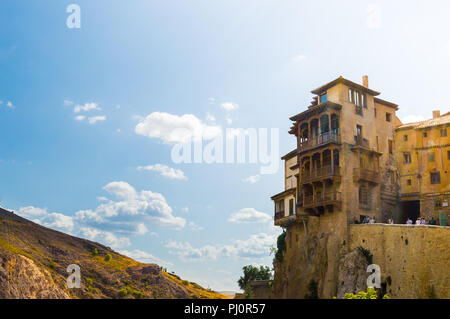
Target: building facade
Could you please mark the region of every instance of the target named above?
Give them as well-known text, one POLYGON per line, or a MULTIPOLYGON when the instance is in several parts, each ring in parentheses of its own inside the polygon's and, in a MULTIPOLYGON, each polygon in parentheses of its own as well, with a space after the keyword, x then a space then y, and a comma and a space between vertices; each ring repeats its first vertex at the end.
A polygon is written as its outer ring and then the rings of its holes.
POLYGON ((380 93, 369 88, 367 75, 361 85, 341 77, 312 91, 314 95, 312 103, 305 111, 289 118, 294 122, 289 132, 297 138, 297 148, 281 158, 285 163, 285 190, 271 197, 275 205, 275 225, 284 226, 296 220, 306 221, 308 216, 318 216, 342 212, 347 224, 359 223, 366 217, 373 217, 378 222, 386 222, 390 217, 397 223, 404 223, 408 217, 414 220, 419 216, 437 220, 445 218, 450 209, 450 131, 450 112, 441 116, 438 110, 433 113, 433 119, 421 122, 403 125, 396 115, 398 105, 378 98, 380 93))

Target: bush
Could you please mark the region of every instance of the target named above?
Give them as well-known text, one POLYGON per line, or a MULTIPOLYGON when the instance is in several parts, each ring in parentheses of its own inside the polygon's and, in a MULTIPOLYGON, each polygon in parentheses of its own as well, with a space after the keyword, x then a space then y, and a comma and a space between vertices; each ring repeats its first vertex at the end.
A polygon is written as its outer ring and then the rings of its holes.
POLYGON ((104 260, 107 262, 109 262, 112 258, 111 254, 108 254, 106 255, 104 260))
POLYGON ((284 230, 283 233, 278 236, 277 241, 277 248, 275 254, 275 259, 281 262, 283 259, 283 255, 286 249, 286 245, 285 241, 286 237, 286 233, 284 230))
POLYGON ((373 256, 370 251, 369 249, 366 249, 361 246, 358 247, 358 248, 361 253, 363 254, 367 261, 369 265, 373 264, 373 256))
POLYGON ((124 297, 128 295, 128 290, 126 288, 122 288, 119 292, 119 296, 123 298, 124 297))
POLYGON ((94 248, 92 252, 92 254, 96 256, 96 255, 100 254, 99 253, 97 248, 94 248))
MULTIPOLYGON (((343 298, 344 299, 379 299, 377 291, 372 287, 368 287, 367 290, 367 292, 363 291, 359 292, 356 294, 350 293, 346 293, 343 298)), ((390 297, 386 294, 381 298, 384 299, 390 299, 390 297)))
POLYGON ((183 285, 188 286, 189 285, 189 281, 185 280, 183 280, 182 283, 183 285))
POLYGON ((48 267, 53 270, 54 270, 56 266, 54 262, 52 261, 51 260, 48 264, 48 267))

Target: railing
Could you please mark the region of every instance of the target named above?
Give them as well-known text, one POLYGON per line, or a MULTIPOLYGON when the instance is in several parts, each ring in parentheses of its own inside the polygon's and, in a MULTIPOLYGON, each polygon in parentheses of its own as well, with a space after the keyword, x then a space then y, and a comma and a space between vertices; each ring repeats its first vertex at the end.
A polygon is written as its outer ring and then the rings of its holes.
POLYGON ((328 165, 324 166, 316 169, 312 171, 306 171, 302 172, 302 177, 303 177, 302 181, 303 183, 307 183, 315 179, 317 179, 340 175, 340 167, 328 165))
POLYGON ((324 132, 326 133, 321 133, 320 135, 312 137, 309 139, 300 143, 299 148, 299 150, 304 150, 322 145, 333 142, 336 143, 340 143, 340 137, 339 133, 335 132, 324 132))
POLYGON ((377 171, 367 169, 363 168, 354 168, 354 177, 355 181, 363 180, 368 181, 374 183, 380 183, 380 179, 379 172, 377 171))
POLYGON ((363 111, 361 106, 359 106, 355 105, 355 113, 362 116, 363 115, 363 111))
POLYGON ((284 211, 277 211, 279 212, 275 212, 275 220, 277 220, 285 217, 284 211))
POLYGON ((357 146, 361 146, 367 148, 369 148, 369 141, 367 139, 363 138, 360 136, 354 136, 355 142, 355 143, 357 146))
POLYGON ((334 202, 338 202, 341 201, 341 193, 339 192, 325 192, 323 193, 317 193, 314 195, 310 195, 304 196, 304 202, 303 200, 304 207, 313 206, 318 206, 322 205, 331 204, 334 202))

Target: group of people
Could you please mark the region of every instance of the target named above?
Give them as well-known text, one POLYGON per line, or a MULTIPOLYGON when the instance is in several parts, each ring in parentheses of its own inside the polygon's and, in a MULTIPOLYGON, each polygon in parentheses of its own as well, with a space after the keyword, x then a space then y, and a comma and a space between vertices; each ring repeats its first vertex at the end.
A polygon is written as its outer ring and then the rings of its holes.
MULTIPOLYGON (((415 223, 409 218, 407 219, 406 224, 409 225, 414 225, 412 224, 419 225, 424 225, 428 224, 424 217, 418 217, 415 222, 415 223)), ((359 223, 356 219, 354 222, 356 224, 375 224, 376 222, 375 216, 369 217, 370 216, 365 216, 363 220, 359 223)), ((430 225, 436 225, 436 220, 432 217, 428 223, 430 225)), ((389 224, 394 224, 394 220, 390 217, 387 222, 389 224)))

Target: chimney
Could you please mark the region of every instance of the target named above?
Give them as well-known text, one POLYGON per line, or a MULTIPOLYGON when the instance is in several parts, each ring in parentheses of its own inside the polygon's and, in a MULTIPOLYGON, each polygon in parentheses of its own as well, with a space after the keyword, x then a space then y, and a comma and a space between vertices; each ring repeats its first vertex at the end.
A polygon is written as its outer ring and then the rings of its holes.
POLYGON ((367 74, 366 76, 365 74, 362 78, 362 85, 367 88, 369 87, 368 78, 367 74))
POLYGON ((439 118, 440 116, 440 111, 438 110, 434 110, 433 113, 433 119, 439 118))

